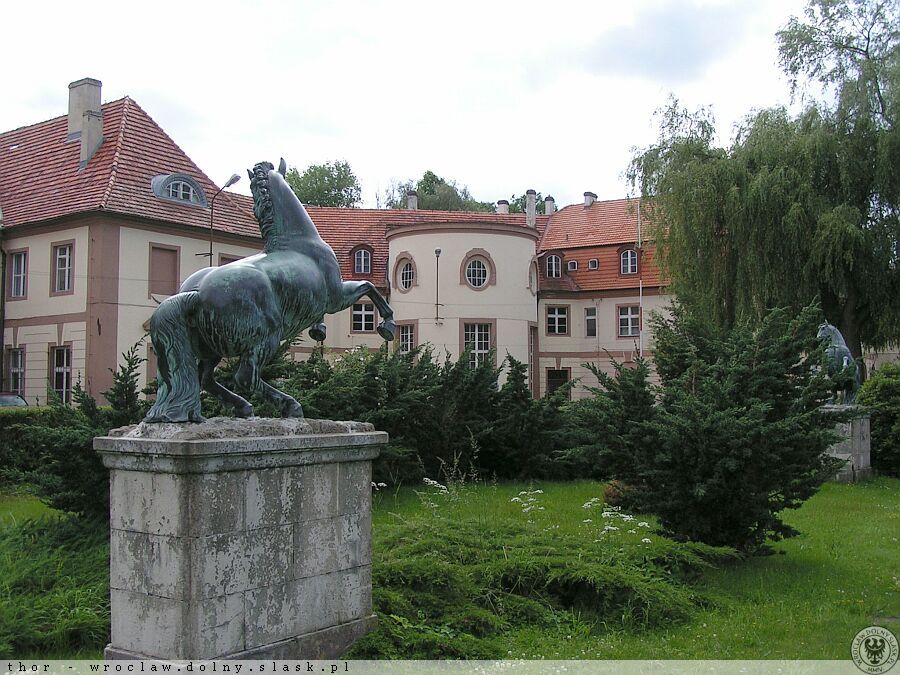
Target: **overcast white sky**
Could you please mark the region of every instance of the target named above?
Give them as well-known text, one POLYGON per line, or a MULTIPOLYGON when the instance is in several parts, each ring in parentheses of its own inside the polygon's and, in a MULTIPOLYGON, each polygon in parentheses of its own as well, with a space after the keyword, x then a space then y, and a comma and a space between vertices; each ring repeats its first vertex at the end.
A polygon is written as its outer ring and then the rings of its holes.
POLYGON ((141 2, 93 0, 86 2, 3 2, 0 59, 5 95, 0 103, 0 129, 7 130, 66 113, 69 82, 88 76, 103 81, 103 102, 129 95, 220 185, 235 171, 244 177, 233 189, 249 193, 245 170, 259 160, 284 156, 291 167, 346 158, 360 180, 366 206, 372 206, 392 181, 420 177, 427 168, 467 186, 479 200, 494 201, 532 188, 555 197, 559 206, 580 201, 587 189, 606 199, 626 196, 623 175, 635 146, 645 146, 657 136, 653 114, 672 92, 689 106, 712 105, 724 143, 735 125, 750 109, 789 103, 787 80, 778 69, 774 32, 804 8, 802 0, 603 0, 583 1, 330 2, 292 1, 141 2))

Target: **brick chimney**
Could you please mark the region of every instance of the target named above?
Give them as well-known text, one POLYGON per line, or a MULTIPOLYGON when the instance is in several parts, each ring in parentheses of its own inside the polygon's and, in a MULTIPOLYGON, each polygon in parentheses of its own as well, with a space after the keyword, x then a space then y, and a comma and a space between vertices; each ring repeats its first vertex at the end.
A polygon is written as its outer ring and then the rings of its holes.
POLYGON ((536 226, 536 192, 532 189, 526 190, 526 223, 528 227, 535 228, 536 226))
POLYGON ((597 195, 592 192, 584 192, 584 204, 585 208, 590 207, 597 199, 597 195))
POLYGON ((551 196, 547 196, 544 201, 545 203, 545 215, 551 215, 555 213, 556 209, 555 199, 551 196))
POLYGON ((497 202, 497 206, 496 213, 499 214, 509 214, 509 204, 508 200, 502 199, 497 202))
POLYGON ((407 193, 407 209, 412 210, 418 210, 418 205, 417 192, 414 190, 409 190, 407 193))
POLYGON ((67 141, 80 140, 80 166, 83 168, 103 142, 102 127, 101 92, 102 83, 98 80, 91 78, 84 78, 69 84, 69 97, 67 135, 67 141))

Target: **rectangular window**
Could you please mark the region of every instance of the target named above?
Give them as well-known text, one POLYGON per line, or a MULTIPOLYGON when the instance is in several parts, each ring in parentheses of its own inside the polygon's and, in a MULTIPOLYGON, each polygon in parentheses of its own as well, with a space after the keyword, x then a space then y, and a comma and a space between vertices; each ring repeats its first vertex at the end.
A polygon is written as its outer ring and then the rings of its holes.
POLYGON ((471 366, 475 367, 484 361, 488 357, 491 347, 491 324, 485 323, 466 323, 464 326, 464 349, 469 351, 469 361, 471 366))
POLYGON ((639 335, 640 331, 640 307, 636 305, 632 306, 622 306, 618 308, 618 333, 619 337, 635 337, 639 335))
POLYGON ((591 259, 589 260, 588 269, 591 270, 597 270, 599 267, 599 260, 597 259, 591 259))
POLYGON ((587 307, 585 310, 585 333, 586 337, 597 337, 597 311, 596 307, 587 307))
POLYGON ((398 348, 401 353, 408 353, 412 351, 415 345, 414 325, 405 324, 398 325, 398 332, 399 344, 398 348))
POLYGON ((53 266, 52 270, 53 280, 52 289, 53 293, 70 293, 73 289, 73 244, 68 243, 53 246, 53 266))
POLYGON ((578 269, 578 264, 577 260, 571 260, 567 262, 567 271, 577 271, 578 269))
POLYGON ((569 369, 547 369, 547 395, 550 395, 569 381, 569 369))
POLYGON ((172 248, 151 245, 150 260, 150 294, 165 295, 175 295, 178 291, 179 285, 179 250, 172 248))
POLYGON ((25 356, 23 348, 12 348, 7 351, 8 377, 8 390, 21 396, 24 396, 25 367, 25 356))
POLYGON ((375 330, 375 316, 374 305, 367 303, 355 303, 352 309, 352 330, 356 332, 370 332, 375 330))
POLYGON ((51 355, 53 389, 57 395, 64 404, 69 404, 71 397, 72 378, 71 365, 71 349, 68 345, 61 347, 53 347, 51 355))
POLYGON ((229 264, 238 260, 243 259, 239 256, 228 254, 219 254, 219 266, 229 264))
POLYGON ((26 297, 27 291, 27 251, 19 251, 11 254, 10 267, 10 290, 9 294, 11 298, 22 298, 26 297))
POLYGON ((563 306, 561 307, 547 307, 547 335, 564 335, 568 334, 568 307, 563 306))

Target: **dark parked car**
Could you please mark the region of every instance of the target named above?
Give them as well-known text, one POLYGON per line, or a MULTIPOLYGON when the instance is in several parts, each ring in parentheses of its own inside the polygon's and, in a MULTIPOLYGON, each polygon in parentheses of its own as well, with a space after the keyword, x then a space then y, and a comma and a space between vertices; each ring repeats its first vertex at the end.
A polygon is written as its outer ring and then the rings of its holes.
POLYGON ((4 392, 0 392, 0 407, 23 407, 28 405, 24 398, 14 393, 4 392))

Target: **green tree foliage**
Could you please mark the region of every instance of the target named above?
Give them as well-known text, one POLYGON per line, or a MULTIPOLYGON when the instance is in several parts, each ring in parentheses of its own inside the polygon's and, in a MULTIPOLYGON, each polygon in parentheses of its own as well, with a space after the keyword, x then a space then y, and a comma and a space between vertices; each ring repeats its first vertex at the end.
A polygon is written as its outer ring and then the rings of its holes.
POLYGON ((745 319, 760 320, 770 307, 787 306, 796 310, 819 298, 827 319, 840 328, 855 358, 860 356, 863 344, 879 347, 900 340, 900 267, 900 133, 891 122, 897 103, 897 87, 898 31, 884 19, 897 14, 884 3, 814 0, 810 5, 811 24, 793 20, 779 35, 783 65, 792 76, 810 75, 835 84, 838 98, 834 104, 811 104, 795 118, 779 107, 748 115, 729 148, 714 144, 715 125, 708 109, 690 113, 673 100, 661 111, 659 140, 634 158, 627 174, 646 199, 662 263, 679 298, 726 329, 745 319))
POLYGON ((494 203, 479 201, 472 197, 467 187, 458 185, 456 181, 444 179, 428 169, 418 181, 410 180, 395 184, 384 193, 383 201, 387 208, 398 209, 403 209, 407 207, 407 193, 411 190, 416 190, 419 209, 428 210, 490 212, 494 212, 494 203))
POLYGON ((869 409, 871 424, 871 457, 873 468, 881 474, 900 477, 900 364, 884 364, 877 369, 863 385, 858 394, 857 401, 869 409))
POLYGON ((319 165, 311 165, 301 174, 294 167, 287 172, 286 179, 292 189, 302 203, 319 206, 350 208, 358 206, 361 201, 361 187, 348 161, 339 160, 319 165))
POLYGON ((814 336, 821 310, 812 306, 793 316, 783 308, 770 311, 753 327, 743 321, 730 330, 720 330, 677 305, 671 319, 655 316, 656 361, 661 384, 656 394, 656 405, 651 405, 645 365, 639 363, 633 370, 617 366, 615 378, 601 377, 599 397, 605 399, 596 461, 609 475, 629 485, 632 505, 657 515, 664 530, 675 537, 736 548, 747 553, 763 552, 767 537, 775 540, 797 534, 778 517, 782 510, 800 507, 834 471, 833 461, 822 455, 834 439, 833 419, 820 409, 829 397, 829 382, 815 366, 821 363, 822 349, 814 336))

